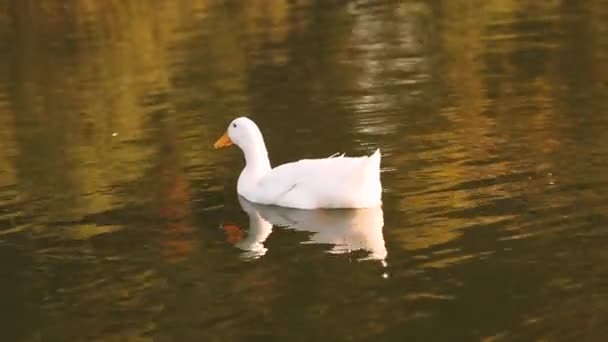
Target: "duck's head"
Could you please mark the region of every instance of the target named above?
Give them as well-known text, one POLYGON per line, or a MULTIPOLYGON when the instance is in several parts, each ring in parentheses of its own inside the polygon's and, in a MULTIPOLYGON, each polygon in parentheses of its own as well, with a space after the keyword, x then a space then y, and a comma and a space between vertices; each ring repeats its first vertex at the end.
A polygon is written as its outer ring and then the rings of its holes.
POLYGON ((214 144, 214 148, 220 148, 229 146, 235 144, 244 150, 248 147, 258 146, 261 142, 262 146, 264 144, 262 135, 257 125, 250 119, 246 117, 240 117, 233 120, 228 126, 226 131, 214 144))

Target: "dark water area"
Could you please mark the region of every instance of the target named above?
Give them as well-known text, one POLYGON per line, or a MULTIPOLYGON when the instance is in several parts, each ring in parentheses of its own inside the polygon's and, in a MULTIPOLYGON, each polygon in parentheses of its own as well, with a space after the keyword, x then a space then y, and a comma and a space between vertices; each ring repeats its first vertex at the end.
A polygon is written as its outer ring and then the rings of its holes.
POLYGON ((298 340, 485 341, 605 341, 608 333, 608 1, 520 0, 466 1, 335 1, 293 0, 230 1, 188 0, 167 1, 7 0, 0 3, 0 328, 2 341, 171 341, 298 340), (383 206, 381 210, 304 212, 256 205, 239 200, 234 187, 244 161, 239 149, 213 150, 212 145, 232 118, 245 114, 256 120, 265 136, 272 164, 335 154, 361 155, 382 149, 383 206))

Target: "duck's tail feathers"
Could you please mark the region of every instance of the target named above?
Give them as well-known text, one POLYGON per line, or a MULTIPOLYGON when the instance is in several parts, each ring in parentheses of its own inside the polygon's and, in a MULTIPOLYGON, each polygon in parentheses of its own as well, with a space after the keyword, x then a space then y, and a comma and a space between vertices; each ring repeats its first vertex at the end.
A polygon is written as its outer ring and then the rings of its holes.
POLYGON ((368 157, 371 163, 379 170, 381 161, 381 155, 380 148, 378 148, 373 154, 368 157))

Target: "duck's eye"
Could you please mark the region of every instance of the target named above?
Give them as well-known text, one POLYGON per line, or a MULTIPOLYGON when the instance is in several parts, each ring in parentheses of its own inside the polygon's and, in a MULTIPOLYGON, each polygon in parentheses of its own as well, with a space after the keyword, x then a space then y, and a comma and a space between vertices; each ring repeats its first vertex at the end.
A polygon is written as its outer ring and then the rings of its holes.
POLYGON ((233 123, 232 125, 235 129, 237 127, 236 123, 233 123))

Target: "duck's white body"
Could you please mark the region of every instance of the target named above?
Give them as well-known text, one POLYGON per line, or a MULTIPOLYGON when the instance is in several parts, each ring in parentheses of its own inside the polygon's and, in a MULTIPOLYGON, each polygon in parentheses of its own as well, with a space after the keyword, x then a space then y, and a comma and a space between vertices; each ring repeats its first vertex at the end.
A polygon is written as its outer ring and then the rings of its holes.
POLYGON ((262 134, 256 124, 248 118, 242 117, 232 121, 225 135, 216 142, 216 148, 233 143, 240 147, 245 156, 246 165, 238 178, 237 193, 251 202, 303 209, 332 208, 364 208, 380 206, 382 189, 380 178, 380 162, 381 158, 379 149, 370 156, 356 157, 347 157, 341 156, 317 159, 305 159, 271 168, 262 134))

